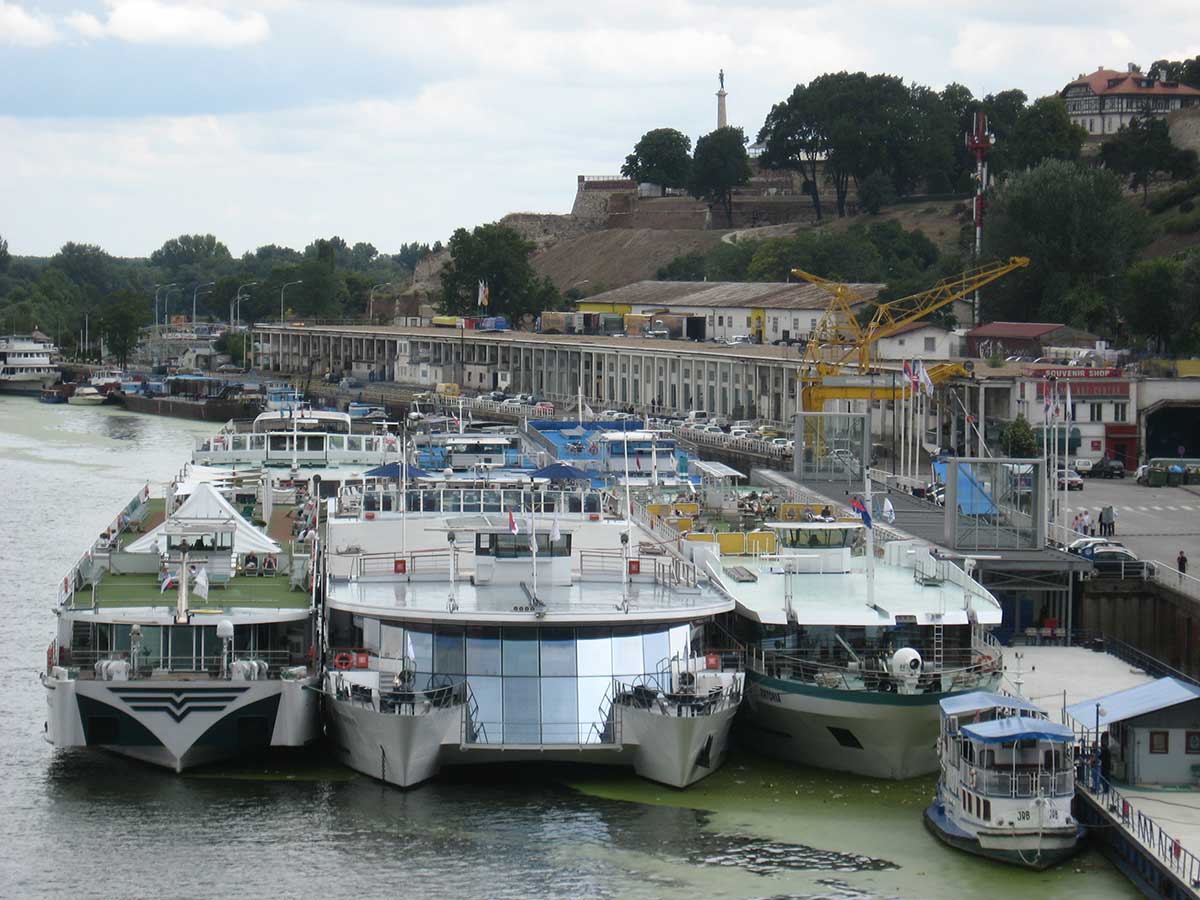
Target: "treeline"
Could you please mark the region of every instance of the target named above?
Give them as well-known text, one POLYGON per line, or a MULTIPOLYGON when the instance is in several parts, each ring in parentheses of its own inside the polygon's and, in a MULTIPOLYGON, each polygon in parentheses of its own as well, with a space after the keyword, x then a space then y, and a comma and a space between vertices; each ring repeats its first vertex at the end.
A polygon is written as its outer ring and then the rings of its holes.
POLYGON ((382 254, 369 242, 350 244, 338 236, 315 240, 302 251, 270 244, 236 257, 213 235, 192 234, 169 239, 146 259, 114 257, 97 245, 68 242, 50 258, 14 257, 9 254, 6 241, 0 236, 0 333, 41 331, 58 341, 68 353, 75 353, 85 330, 92 342, 103 336, 110 346, 124 346, 129 340, 121 334, 155 319, 185 314, 190 320, 194 306, 199 319, 225 320, 241 292, 240 314, 243 322, 278 319, 281 290, 287 285, 283 298, 286 314, 325 318, 361 317, 372 311, 376 318, 391 317, 393 296, 409 286, 415 265, 428 254, 442 250, 441 244, 406 243, 394 254, 382 254))

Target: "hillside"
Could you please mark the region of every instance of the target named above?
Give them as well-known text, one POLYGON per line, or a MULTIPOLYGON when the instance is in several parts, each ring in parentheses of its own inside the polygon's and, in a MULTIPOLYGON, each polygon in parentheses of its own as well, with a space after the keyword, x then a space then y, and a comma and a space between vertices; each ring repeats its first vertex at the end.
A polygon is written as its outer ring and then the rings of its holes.
POLYGON ((825 223, 819 227, 834 232, 843 231, 856 224, 867 224, 886 221, 896 221, 907 231, 919 229, 944 253, 957 251, 962 224, 969 224, 969 201, 959 200, 921 200, 916 202, 897 204, 884 208, 877 217, 865 214, 842 218, 827 215, 825 223))
POLYGON ((654 279, 658 270, 677 256, 710 250, 720 242, 723 232, 712 231, 638 229, 607 229, 580 234, 555 242, 533 256, 532 263, 539 273, 550 278, 562 292, 576 286, 585 296, 642 280, 654 279))

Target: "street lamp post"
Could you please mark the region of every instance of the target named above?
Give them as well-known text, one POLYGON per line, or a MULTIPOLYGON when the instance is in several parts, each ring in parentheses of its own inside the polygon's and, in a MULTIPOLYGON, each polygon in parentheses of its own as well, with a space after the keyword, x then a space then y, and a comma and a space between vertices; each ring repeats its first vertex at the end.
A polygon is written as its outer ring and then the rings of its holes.
MULTIPOLYGON (((253 281, 248 283, 243 284, 238 287, 235 298, 236 304, 236 319, 239 326, 241 321, 240 312, 240 305, 243 297, 242 293, 243 289, 257 285, 258 281, 253 281)), ((247 333, 243 333, 243 366, 247 371, 254 367, 251 365, 247 365, 247 333)))
POLYGON ((284 312, 284 295, 286 288, 290 286, 302 284, 304 280, 295 280, 297 281, 288 282, 282 285, 280 293, 280 324, 282 325, 285 319, 284 312))
POLYGON ((373 321, 373 299, 375 291, 381 288, 387 287, 392 285, 392 281, 387 283, 383 283, 377 284, 371 287, 369 293, 369 300, 368 319, 373 321))
POLYGON ((191 322, 194 330, 196 321, 197 301, 198 293, 201 288, 205 288, 215 286, 215 282, 207 282, 209 283, 197 284, 195 287, 193 293, 193 305, 191 322))

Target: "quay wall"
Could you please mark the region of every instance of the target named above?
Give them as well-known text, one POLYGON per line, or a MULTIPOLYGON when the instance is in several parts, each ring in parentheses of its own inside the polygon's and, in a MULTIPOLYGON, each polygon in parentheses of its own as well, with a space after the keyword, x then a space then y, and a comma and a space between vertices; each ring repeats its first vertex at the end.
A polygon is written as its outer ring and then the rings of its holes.
POLYGON ((146 414, 160 415, 221 423, 234 419, 253 419, 260 410, 260 404, 256 401, 224 399, 200 402, 183 399, 166 397, 148 397, 132 394, 124 396, 123 403, 129 411, 146 414))
POLYGON ((1120 640, 1194 678, 1200 678, 1200 603, 1182 593, 1171 590, 1158 583, 1129 579, 1122 581, 1089 581, 1084 583, 1076 626, 1093 633, 1120 640))

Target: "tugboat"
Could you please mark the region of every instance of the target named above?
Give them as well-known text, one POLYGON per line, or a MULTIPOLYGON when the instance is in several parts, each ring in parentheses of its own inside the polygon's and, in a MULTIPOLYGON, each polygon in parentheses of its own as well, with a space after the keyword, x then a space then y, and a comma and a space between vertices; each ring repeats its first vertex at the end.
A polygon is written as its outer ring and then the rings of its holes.
POLYGON ((938 744, 941 772, 936 798, 924 812, 925 826, 946 844, 970 853, 1040 871, 1060 863, 1081 848, 1085 829, 1073 818, 1074 774, 1072 758, 1073 732, 1065 726, 1048 721, 1045 711, 1021 698, 981 691, 942 699, 940 734, 938 744))

